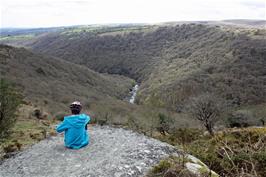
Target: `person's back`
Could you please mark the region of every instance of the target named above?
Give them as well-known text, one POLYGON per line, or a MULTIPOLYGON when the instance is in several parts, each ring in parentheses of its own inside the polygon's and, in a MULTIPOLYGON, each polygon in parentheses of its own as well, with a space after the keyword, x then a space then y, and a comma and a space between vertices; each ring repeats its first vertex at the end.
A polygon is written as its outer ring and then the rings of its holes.
POLYGON ((89 137, 86 130, 86 127, 90 120, 90 118, 88 115, 84 114, 79 114, 81 109, 81 105, 79 102, 74 102, 74 104, 75 104, 79 103, 78 105, 74 105, 74 107, 72 102, 71 107, 72 105, 71 110, 73 115, 68 116, 64 117, 64 121, 56 128, 57 132, 61 133, 61 132, 65 131, 65 146, 69 148, 76 149, 78 149, 85 146, 89 143, 89 137), (77 107, 79 108, 77 111, 77 107))

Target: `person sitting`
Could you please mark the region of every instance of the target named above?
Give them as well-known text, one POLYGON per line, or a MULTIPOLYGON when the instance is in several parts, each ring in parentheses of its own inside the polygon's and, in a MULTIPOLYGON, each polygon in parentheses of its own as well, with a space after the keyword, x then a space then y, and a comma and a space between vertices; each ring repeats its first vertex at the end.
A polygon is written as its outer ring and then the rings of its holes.
POLYGON ((90 116, 89 116, 85 114, 80 114, 82 107, 81 103, 77 101, 74 101, 70 106, 71 111, 72 115, 66 116, 64 118, 63 122, 56 127, 56 130, 58 133, 65 132, 64 143, 65 141, 65 146, 68 148, 75 149, 79 149, 89 144, 89 136, 87 133, 87 125, 90 121, 90 116))

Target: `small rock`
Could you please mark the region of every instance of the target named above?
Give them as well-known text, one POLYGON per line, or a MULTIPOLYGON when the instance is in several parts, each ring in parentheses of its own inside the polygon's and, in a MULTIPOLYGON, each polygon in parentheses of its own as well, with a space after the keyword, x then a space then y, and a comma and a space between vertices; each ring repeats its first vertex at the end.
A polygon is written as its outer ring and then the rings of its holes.
POLYGON ((139 164, 142 166, 146 166, 147 165, 143 162, 139 164))
POLYGON ((187 169, 194 174, 200 174, 200 169, 203 167, 201 165, 193 163, 188 162, 188 163, 185 164, 187 169))
POLYGON ((150 153, 152 152, 148 150, 144 150, 144 152, 149 154, 150 153))
POLYGON ((142 168, 138 166, 135 167, 138 169, 139 172, 143 171, 142 170, 142 168))

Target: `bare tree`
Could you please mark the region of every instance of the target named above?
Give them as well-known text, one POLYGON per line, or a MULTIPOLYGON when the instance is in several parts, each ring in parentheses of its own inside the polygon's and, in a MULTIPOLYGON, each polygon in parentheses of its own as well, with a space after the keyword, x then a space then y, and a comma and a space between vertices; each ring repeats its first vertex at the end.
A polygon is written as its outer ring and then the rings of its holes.
POLYGON ((200 95, 191 99, 190 98, 189 104, 185 107, 187 107, 187 111, 195 118, 201 121, 206 128, 208 132, 212 135, 214 135, 213 130, 214 125, 217 121, 219 117, 223 110, 224 110, 225 106, 224 102, 215 95, 209 93, 205 93, 205 94, 200 95))

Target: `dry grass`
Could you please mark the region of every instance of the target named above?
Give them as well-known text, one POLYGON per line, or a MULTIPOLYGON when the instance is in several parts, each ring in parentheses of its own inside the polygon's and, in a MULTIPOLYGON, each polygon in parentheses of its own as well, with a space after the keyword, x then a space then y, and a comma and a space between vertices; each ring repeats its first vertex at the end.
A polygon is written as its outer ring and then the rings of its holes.
POLYGON ((0 159, 3 159, 5 157, 9 157, 9 155, 18 151, 22 150, 31 145, 49 136, 55 135, 55 131, 52 125, 56 123, 53 121, 52 117, 49 116, 44 119, 38 119, 38 118, 34 116, 34 110, 39 108, 34 107, 30 105, 22 105, 19 110, 17 120, 14 126, 11 130, 11 134, 7 138, 3 139, 1 139, 0 148, 0 159))

